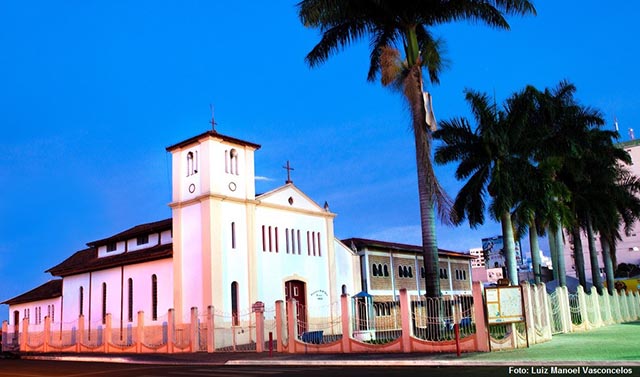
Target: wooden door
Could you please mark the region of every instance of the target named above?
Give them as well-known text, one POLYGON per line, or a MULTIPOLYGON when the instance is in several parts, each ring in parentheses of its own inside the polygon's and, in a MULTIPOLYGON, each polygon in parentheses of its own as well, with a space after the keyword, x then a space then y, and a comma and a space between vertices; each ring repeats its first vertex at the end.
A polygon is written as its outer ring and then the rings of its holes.
POLYGON ((290 280, 285 283, 285 294, 287 303, 289 299, 295 299, 297 304, 297 314, 298 334, 300 335, 307 331, 306 300, 306 294, 305 283, 301 281, 295 280, 290 280))

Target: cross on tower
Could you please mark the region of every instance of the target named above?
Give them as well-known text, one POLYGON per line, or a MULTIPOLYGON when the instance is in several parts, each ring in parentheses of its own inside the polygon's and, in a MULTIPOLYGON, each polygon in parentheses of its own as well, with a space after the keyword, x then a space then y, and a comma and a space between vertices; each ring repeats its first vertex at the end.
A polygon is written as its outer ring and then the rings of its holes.
POLYGON ((211 124, 212 128, 213 131, 216 132, 215 127, 216 123, 214 117, 214 110, 213 105, 210 104, 211 114, 211 119, 209 123, 211 124))
POLYGON ((286 184, 293 183, 291 179, 290 174, 291 170, 294 170, 294 168, 290 167, 290 164, 288 160, 287 161, 286 166, 283 166, 283 168, 287 170, 287 177, 286 184))

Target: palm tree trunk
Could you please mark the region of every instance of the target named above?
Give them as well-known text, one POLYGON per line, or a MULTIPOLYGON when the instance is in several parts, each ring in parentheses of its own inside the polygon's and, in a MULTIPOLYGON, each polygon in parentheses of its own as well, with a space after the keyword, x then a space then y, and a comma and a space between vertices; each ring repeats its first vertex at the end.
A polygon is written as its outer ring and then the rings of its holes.
POLYGON ((540 252, 539 243, 536 225, 534 220, 532 219, 530 224, 529 231, 530 249, 532 262, 532 266, 534 277, 534 284, 541 284, 541 259, 540 252))
POLYGON ((592 224, 590 216, 587 219, 587 230, 589 249, 591 267, 592 283, 596 289, 598 294, 601 295, 603 290, 600 274, 599 264, 597 252, 595 242, 595 238, 592 224))
POLYGON ((558 251, 558 279, 561 286, 564 287, 566 286, 566 270, 564 252, 564 247, 562 226, 558 224, 556 232, 556 236, 555 239, 556 243, 556 247, 558 251))
POLYGON ((505 256, 505 260, 507 271, 507 275, 509 280, 512 285, 518 285, 519 282, 517 264, 515 252, 515 246, 513 229, 510 212, 506 211, 501 215, 501 220, 503 240, 503 249, 505 256))
POLYGON ((573 242, 574 263, 576 272, 580 284, 587 292, 588 290, 586 278, 583 249, 581 240, 580 227, 576 225, 572 228, 572 232, 571 234, 573 242))
POLYGON ((611 258, 611 247, 607 237, 601 236, 600 240, 601 242, 603 262, 604 264, 606 277, 607 289, 609 295, 612 295, 614 290, 614 273, 613 264, 611 258))
POLYGON ((435 212, 436 180, 431 157, 431 138, 426 121, 422 82, 422 68, 418 65, 414 65, 405 79, 404 88, 404 94, 409 104, 411 112, 415 146, 418 181, 422 243, 423 261, 425 269, 425 289, 427 297, 437 297, 441 296, 440 281, 438 272, 439 264, 439 259, 435 228, 435 212))
POLYGON ((559 281, 558 268, 558 252, 556 248, 557 244, 555 238, 555 232, 548 228, 547 231, 550 251, 551 257, 553 277, 553 280, 557 282, 559 281))

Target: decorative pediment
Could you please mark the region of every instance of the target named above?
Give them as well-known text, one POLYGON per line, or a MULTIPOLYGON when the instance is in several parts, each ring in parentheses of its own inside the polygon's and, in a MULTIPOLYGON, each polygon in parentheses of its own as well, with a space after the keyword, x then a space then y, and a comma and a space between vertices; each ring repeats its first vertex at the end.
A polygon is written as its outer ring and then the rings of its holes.
POLYGON ((302 210, 321 213, 329 213, 328 209, 323 208, 305 194, 292 183, 287 183, 287 184, 266 193, 259 195, 256 199, 262 204, 274 205, 275 206, 302 210))

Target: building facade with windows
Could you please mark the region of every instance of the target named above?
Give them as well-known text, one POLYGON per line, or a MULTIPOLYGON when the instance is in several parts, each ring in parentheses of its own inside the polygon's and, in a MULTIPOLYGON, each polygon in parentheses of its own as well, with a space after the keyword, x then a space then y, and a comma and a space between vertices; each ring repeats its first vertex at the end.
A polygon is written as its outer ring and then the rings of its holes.
MULTIPOLYGON (((640 266, 640 222, 636 222, 633 226, 630 232, 626 232, 622 227, 619 231, 621 238, 616 245, 615 253, 618 265, 623 263, 640 266)), ((626 166, 633 175, 640 178, 640 140, 634 140, 623 142, 618 144, 619 147, 625 149, 629 154, 631 158, 631 164, 626 166)), ((563 256, 565 260, 566 275, 577 278, 577 271, 575 267, 574 244, 571 234, 565 229, 564 234, 563 256)), ((589 253, 587 236, 585 232, 581 232, 581 240, 583 251, 586 278, 588 282, 592 282, 592 268, 589 253)), ((598 271, 603 282, 605 278, 604 264, 602 257, 602 248, 598 234, 595 234, 595 243, 598 256, 598 271)))
MULTIPOLYGON (((362 291, 372 296, 374 302, 383 302, 394 301, 399 294, 400 289, 406 289, 412 300, 419 300, 424 297, 426 291, 422 250, 420 246, 359 238, 348 238, 341 242, 357 253, 360 259, 360 271, 362 291)), ((471 295, 472 289, 471 261, 475 258, 469 254, 439 249, 439 273, 442 296, 471 295)))
POLYGON ((173 308, 175 323, 189 323, 191 308, 197 308, 203 313, 210 305, 218 312, 230 314, 230 323, 218 325, 234 326, 240 312, 249 310, 257 300, 271 306, 277 300, 296 298, 305 308, 300 315, 309 319, 328 316, 329 303, 337 302, 342 292, 357 292, 360 282, 358 256, 334 237, 333 220, 335 216, 326 205, 320 206, 288 180, 285 185, 263 194, 255 195, 254 152, 261 146, 212 131, 208 131, 167 148, 172 155, 172 218, 135 226, 115 235, 87 243, 86 247, 47 271, 57 279, 2 303, 9 305, 9 326, 19 329, 24 320, 31 325, 40 323, 46 315, 56 322, 70 322, 82 315, 90 328, 104 322, 109 313, 114 327, 136 326, 139 312, 144 312, 145 324, 160 320, 173 308))

